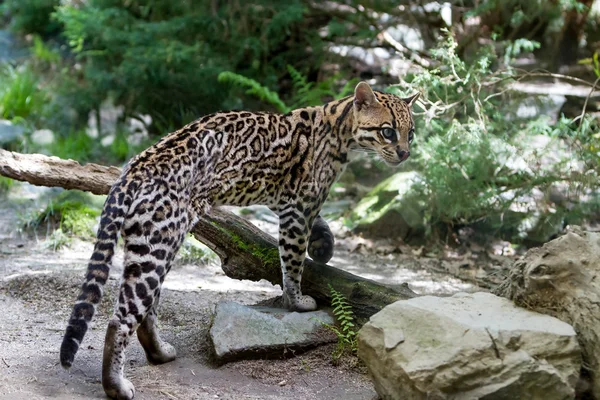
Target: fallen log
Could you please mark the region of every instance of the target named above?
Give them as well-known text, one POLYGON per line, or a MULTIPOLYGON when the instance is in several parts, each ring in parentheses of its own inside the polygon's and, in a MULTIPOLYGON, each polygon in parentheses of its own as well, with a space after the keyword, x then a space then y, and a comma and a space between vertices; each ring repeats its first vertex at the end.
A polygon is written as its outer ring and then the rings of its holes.
MULTIPOLYGON (((195 225, 191 232, 200 241, 205 244, 219 256, 223 270, 229 278, 257 281, 264 279, 274 284, 280 284, 282 280, 276 240, 247 221, 225 210, 214 208, 195 225)), ((49 186, 86 191, 99 195, 108 193, 112 184, 119 177, 121 170, 116 167, 109 167, 90 163, 83 166, 77 162, 38 154, 21 154, 0 149, 0 175, 41 186, 49 186)), ((389 304, 397 300, 412 298, 417 295, 405 285, 393 286, 380 284, 371 280, 365 279, 328 265, 318 264, 307 258, 302 281, 303 292, 314 297, 321 305, 328 305, 330 301, 329 284, 345 296, 359 319, 367 318, 389 304)))

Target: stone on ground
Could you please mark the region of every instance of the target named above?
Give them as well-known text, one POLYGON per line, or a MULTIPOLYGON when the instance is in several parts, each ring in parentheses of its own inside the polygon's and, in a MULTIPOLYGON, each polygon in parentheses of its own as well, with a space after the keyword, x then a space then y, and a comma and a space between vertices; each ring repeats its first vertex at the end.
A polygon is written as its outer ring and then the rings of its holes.
POLYGON ((516 307, 511 301, 488 293, 459 294, 445 298, 424 296, 391 304, 372 317, 359 332, 359 357, 365 362, 374 381, 376 390, 383 399, 532 399, 573 399, 581 365, 581 355, 575 332, 571 326, 555 318, 516 307))
POLYGON ((217 304, 213 323, 209 333, 214 349, 214 353, 218 361, 223 362, 240 359, 272 357, 284 357, 292 355, 298 351, 304 350, 335 341, 336 337, 331 331, 324 327, 323 323, 334 324, 333 318, 325 311, 318 311, 301 313, 288 311, 280 308, 245 306, 231 301, 222 301, 217 304))

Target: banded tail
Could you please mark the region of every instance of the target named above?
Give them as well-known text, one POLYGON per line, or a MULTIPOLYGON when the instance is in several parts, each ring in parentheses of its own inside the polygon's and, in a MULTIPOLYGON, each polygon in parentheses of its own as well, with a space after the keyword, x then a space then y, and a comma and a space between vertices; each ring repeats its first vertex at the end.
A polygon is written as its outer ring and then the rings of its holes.
POLYGON ((71 367, 75 356, 94 315, 103 293, 103 288, 109 276, 110 268, 115 251, 119 233, 123 224, 127 201, 123 201, 125 193, 119 192, 119 188, 116 184, 111 190, 104 206, 98 231, 97 239, 92 256, 88 265, 87 274, 69 320, 60 350, 60 357, 61 365, 65 368, 71 367))

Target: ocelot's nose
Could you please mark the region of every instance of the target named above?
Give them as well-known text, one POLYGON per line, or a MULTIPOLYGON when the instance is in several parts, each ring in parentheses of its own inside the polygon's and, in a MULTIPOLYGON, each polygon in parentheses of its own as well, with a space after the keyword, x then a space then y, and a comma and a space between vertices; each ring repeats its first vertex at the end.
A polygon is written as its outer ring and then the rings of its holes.
POLYGON ((407 151, 398 149, 397 152, 397 154, 401 161, 405 161, 410 155, 410 151, 407 151))

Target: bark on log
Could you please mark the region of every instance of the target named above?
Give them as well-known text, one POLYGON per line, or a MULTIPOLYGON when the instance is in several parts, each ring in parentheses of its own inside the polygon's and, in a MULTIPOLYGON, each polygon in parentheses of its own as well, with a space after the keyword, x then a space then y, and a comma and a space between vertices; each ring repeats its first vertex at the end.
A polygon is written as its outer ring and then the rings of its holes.
MULTIPOLYGON (((255 281, 265 279, 274 284, 281 284, 281 273, 276 240, 245 220, 225 210, 214 208, 193 227, 192 233, 198 240, 204 243, 220 257, 225 274, 232 279, 247 279, 255 281)), ((106 194, 115 180, 119 177, 121 170, 116 167, 108 167, 91 163, 83 166, 77 162, 38 154, 21 154, 0 149, 0 175, 41 186, 54 186, 91 192, 95 194, 106 194)), ((405 285, 393 286, 384 285, 351 274, 328 265, 318 264, 307 258, 302 281, 303 292, 312 296, 323 305, 328 305, 330 300, 328 283, 345 296, 360 319, 368 317, 393 301, 415 297, 417 295, 405 285)))

